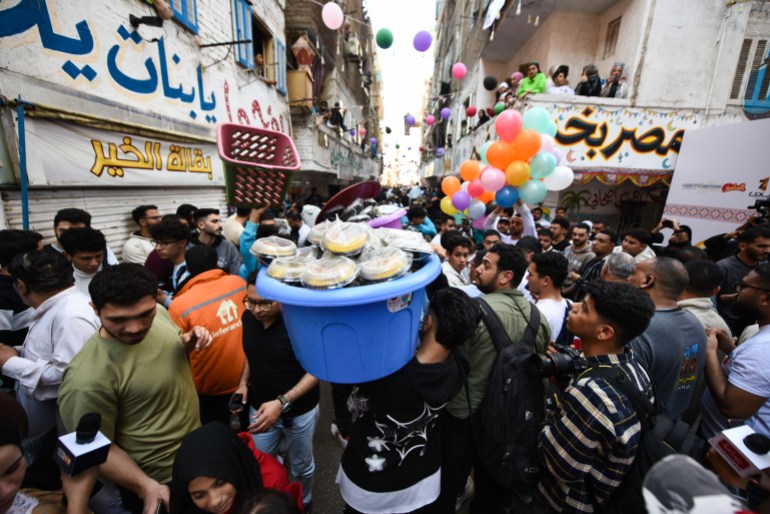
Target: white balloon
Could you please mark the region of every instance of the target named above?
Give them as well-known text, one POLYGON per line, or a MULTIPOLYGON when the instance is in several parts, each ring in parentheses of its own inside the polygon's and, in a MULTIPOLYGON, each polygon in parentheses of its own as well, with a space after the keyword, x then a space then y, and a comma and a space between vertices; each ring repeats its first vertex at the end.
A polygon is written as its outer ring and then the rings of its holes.
POLYGON ((485 213, 486 208, 485 204, 481 201, 477 199, 471 199, 469 207, 467 208, 468 216, 472 219, 477 219, 482 217, 485 213))
POLYGON ((468 181, 466 181, 461 184, 461 190, 467 193, 470 182, 468 181))
POLYGON ((554 171, 543 179, 543 182, 546 186, 548 190, 555 191, 561 191, 571 186, 574 180, 574 175, 573 170, 566 166, 557 166, 554 171))
POLYGON ((332 30, 337 30, 342 26, 344 19, 344 14, 340 6, 333 2, 327 2, 322 9, 322 18, 325 25, 332 30))

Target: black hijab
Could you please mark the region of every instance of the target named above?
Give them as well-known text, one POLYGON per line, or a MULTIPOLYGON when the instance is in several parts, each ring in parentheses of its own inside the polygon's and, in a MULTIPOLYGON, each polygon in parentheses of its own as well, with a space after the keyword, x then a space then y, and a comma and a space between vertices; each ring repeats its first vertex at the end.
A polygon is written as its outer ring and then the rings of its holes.
POLYGON ((250 450, 226 424, 218 422, 213 422, 196 429, 183 439, 174 461, 171 488, 171 514, 200 514, 205 512, 195 506, 188 491, 188 485, 191 480, 203 476, 217 479, 230 483, 235 487, 239 499, 243 499, 251 493, 262 490, 263 486, 258 462, 250 450))

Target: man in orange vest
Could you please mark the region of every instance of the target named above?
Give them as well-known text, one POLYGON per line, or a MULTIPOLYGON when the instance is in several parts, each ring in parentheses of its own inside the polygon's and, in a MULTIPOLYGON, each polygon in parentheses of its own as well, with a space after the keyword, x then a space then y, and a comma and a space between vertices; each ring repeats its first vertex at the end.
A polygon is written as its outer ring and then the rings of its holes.
POLYGON ((238 387, 245 359, 242 344, 242 316, 245 310, 243 299, 246 292, 246 282, 237 275, 231 275, 217 267, 217 251, 208 245, 198 245, 188 250, 186 256, 187 267, 191 276, 179 289, 169 307, 169 314, 184 333, 190 330, 186 327, 202 326, 209 330, 213 338, 210 348, 211 352, 190 354, 190 361, 193 377, 200 404, 200 415, 202 424, 218 420, 226 422, 230 419, 229 399, 238 387))

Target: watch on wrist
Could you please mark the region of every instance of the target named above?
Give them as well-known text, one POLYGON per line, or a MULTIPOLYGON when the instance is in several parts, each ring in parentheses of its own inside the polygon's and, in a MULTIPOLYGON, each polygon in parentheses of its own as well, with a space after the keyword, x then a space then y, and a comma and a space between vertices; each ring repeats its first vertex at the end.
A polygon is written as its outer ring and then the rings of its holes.
POLYGON ((290 411, 292 405, 291 403, 285 395, 279 395, 278 397, 277 395, 277 399, 281 404, 281 411, 282 413, 286 413, 290 411))

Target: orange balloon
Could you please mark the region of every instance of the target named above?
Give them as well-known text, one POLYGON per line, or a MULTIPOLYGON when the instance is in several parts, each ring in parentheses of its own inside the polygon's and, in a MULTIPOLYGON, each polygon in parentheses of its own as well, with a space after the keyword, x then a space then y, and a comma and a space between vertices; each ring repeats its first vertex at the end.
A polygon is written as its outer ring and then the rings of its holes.
POLYGON ((539 152, 541 146, 542 140, 540 133, 531 129, 522 130, 513 142, 516 152, 516 159, 519 160, 527 161, 539 152))
POLYGON ((480 166, 478 161, 472 160, 467 160, 462 163, 460 170, 460 174, 463 180, 467 181, 471 181, 479 177, 480 170, 480 166))
POLYGON ((451 196, 456 192, 460 190, 461 186, 460 180, 454 176, 449 176, 442 179, 441 189, 446 195, 451 196))
POLYGON ((494 193, 489 191, 485 191, 484 193, 476 198, 485 204, 495 199, 495 195, 494 193))
POLYGON ((522 185, 530 179, 530 167, 528 163, 519 160, 515 160, 506 168, 505 173, 508 184, 515 187, 522 185))
POLYGON ((486 158, 488 163, 493 167, 502 170, 506 169, 509 164, 513 161, 515 156, 514 145, 503 141, 496 141, 487 149, 486 158))

